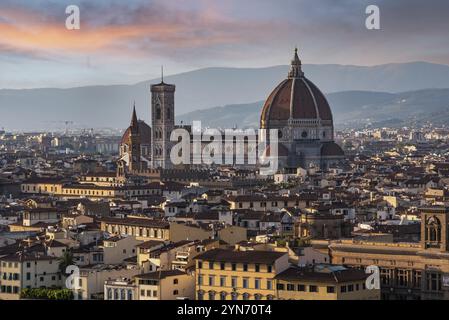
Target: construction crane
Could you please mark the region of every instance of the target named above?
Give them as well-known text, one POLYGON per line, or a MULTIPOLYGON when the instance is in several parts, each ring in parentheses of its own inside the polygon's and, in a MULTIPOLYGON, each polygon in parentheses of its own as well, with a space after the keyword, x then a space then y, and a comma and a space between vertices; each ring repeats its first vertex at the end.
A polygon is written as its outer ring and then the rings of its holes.
POLYGON ((74 123, 74 121, 70 120, 54 120, 52 121, 44 121, 47 123, 53 123, 53 124, 57 123, 61 123, 65 125, 65 134, 68 134, 69 125, 73 125, 74 123))

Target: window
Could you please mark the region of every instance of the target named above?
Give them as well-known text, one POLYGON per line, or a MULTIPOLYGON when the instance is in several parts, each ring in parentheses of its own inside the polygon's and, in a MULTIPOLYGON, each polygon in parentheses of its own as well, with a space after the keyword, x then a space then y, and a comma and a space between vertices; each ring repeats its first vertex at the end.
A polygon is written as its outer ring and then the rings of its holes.
POLYGON ((347 289, 348 287, 348 292, 350 292, 354 291, 354 285, 350 284, 352 285, 348 285, 348 286, 347 289))
POLYGON ((293 284, 287 284, 287 291, 295 291, 295 285, 293 284))
POLYGON ((221 263, 220 264, 220 268, 221 270, 225 270, 225 263, 223 262, 221 263))
POLYGON ((421 271, 415 270, 413 272, 413 287, 416 288, 420 288, 421 286, 421 271))
POLYGON ((256 264, 255 267, 255 272, 260 272, 260 265, 256 264))
POLYGON ((309 287, 309 291, 312 292, 318 292, 318 287, 314 285, 310 285, 309 287))
POLYGON ((231 286, 234 288, 238 287, 237 286, 237 279, 236 277, 232 277, 231 282, 231 286))
POLYGON ((236 265, 234 262, 232 265, 232 271, 236 271, 236 265))
POLYGON ((179 291, 178 293, 178 290, 174 290, 173 293, 173 295, 178 295, 179 291))
POLYGON ((209 294, 209 300, 215 300, 215 292, 214 291, 210 291, 209 294))
POLYGON ((202 262, 200 261, 198 261, 198 269, 202 269, 202 262))
POLYGON ((335 287, 333 286, 327 286, 327 293, 335 293, 335 287))
POLYGON ((203 283, 203 276, 202 275, 198 275, 198 285, 202 285, 203 283))
POLYGON ((266 285, 267 289, 268 290, 272 290, 272 280, 267 280, 267 287, 266 285))
POLYGON ((248 271, 248 265, 247 264, 243 264, 243 271, 246 271, 244 272, 248 271))
POLYGON ((427 290, 432 291, 441 291, 441 275, 438 273, 437 273, 431 272, 433 273, 428 273, 426 279, 427 277, 427 290))
POLYGON ((145 290, 141 290, 140 293, 141 296, 145 296, 145 290))
POLYGON ((305 292, 306 290, 306 289, 305 285, 301 284, 298 284, 297 289, 298 287, 298 291, 305 292))
POLYGON ((220 279, 220 285, 221 287, 225 287, 226 285, 226 278, 225 276, 221 276, 220 279))
POLYGON ((260 287, 260 279, 255 279, 254 283, 254 287, 255 289, 259 289, 260 287))
POLYGON ((197 292, 197 296, 198 300, 204 300, 204 292, 200 290, 200 291, 197 292))
POLYGON ((406 270, 400 269, 398 270, 397 271, 397 285, 403 287, 404 287, 408 285, 407 279, 408 271, 406 270))
POLYGON ((285 290, 285 285, 281 283, 278 283, 277 286, 277 290, 281 290, 281 291, 285 290))
POLYGON ((214 263, 213 262, 209 262, 209 269, 212 269, 210 270, 214 269, 214 263))
POLYGON ((214 286, 214 276, 209 276, 209 286, 214 286))
POLYGON ((243 278, 242 287, 244 288, 248 288, 248 282, 249 282, 248 278, 243 278))
POLYGON ((271 265, 267 265, 267 272, 270 273, 272 272, 272 266, 271 265))
POLYGON ((173 284, 178 284, 178 280, 176 277, 173 281, 173 284))
POLYGON ((227 296, 226 292, 221 292, 220 295, 220 299, 222 300, 226 300, 226 294, 227 296))
POLYGON ((346 293, 347 291, 347 287, 345 286, 341 286, 341 287, 340 289, 341 293, 346 293))

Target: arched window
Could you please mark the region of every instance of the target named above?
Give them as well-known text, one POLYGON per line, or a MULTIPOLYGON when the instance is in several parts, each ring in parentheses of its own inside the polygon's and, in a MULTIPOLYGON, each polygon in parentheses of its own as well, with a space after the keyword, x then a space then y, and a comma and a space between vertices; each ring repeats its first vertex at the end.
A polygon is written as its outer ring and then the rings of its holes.
POLYGON ((161 119, 161 110, 160 106, 157 106, 156 109, 156 119, 159 120, 161 119))
POLYGON ((173 281, 173 284, 178 284, 178 280, 176 277, 173 281))
POLYGON ((216 295, 215 291, 209 291, 209 300, 215 300, 215 293, 216 295))
POLYGON ((179 293, 179 291, 178 290, 174 290, 173 293, 173 295, 178 295, 179 293))
POLYGON ((167 116, 165 117, 168 119, 170 119, 171 115, 170 108, 167 108, 166 111, 167 116))
POLYGON ((433 216, 426 221, 425 238, 427 247, 439 247, 441 242, 441 225, 440 221, 437 217, 433 216))
POLYGON ((226 297, 227 293, 225 292, 221 292, 220 295, 220 299, 222 300, 226 300, 226 297))

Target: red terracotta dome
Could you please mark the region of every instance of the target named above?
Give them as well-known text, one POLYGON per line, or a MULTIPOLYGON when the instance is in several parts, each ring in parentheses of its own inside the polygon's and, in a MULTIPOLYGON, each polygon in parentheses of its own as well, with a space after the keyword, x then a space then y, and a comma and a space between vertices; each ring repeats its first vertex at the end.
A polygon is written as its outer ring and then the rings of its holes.
MULTIPOLYGON (((138 132, 140 135, 140 143, 143 144, 151 144, 151 127, 146 124, 143 120, 139 120, 137 121, 138 125, 138 132)), ((127 128, 127 129, 124 133, 121 140, 121 144, 129 144, 129 137, 131 133, 131 126, 127 128)))
POLYGON ((332 121, 332 115, 330 107, 324 95, 311 81, 304 77, 301 67, 301 62, 297 54, 297 49, 295 52, 288 78, 280 83, 269 96, 264 105, 261 115, 261 127, 266 128, 270 121, 283 121, 291 119, 316 119, 332 121))

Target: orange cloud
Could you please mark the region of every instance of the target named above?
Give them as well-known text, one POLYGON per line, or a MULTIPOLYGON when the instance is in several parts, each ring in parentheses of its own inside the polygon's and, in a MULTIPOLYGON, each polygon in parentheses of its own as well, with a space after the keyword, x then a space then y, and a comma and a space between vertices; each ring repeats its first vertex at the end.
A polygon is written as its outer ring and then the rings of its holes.
POLYGON ((206 47, 214 45, 245 43, 256 40, 260 35, 266 35, 273 30, 273 24, 247 21, 236 21, 222 16, 216 11, 208 8, 200 13, 186 12, 182 11, 172 12, 159 18, 151 8, 151 19, 145 19, 145 8, 134 13, 136 21, 130 23, 116 24, 93 25, 92 21, 84 21, 81 14, 81 30, 66 30, 64 21, 51 21, 36 18, 35 13, 15 8, 14 10, 8 10, 0 12, 0 45, 21 50, 31 50, 39 52, 63 54, 83 54, 102 53, 118 55, 139 55, 152 48, 174 49, 206 47))

